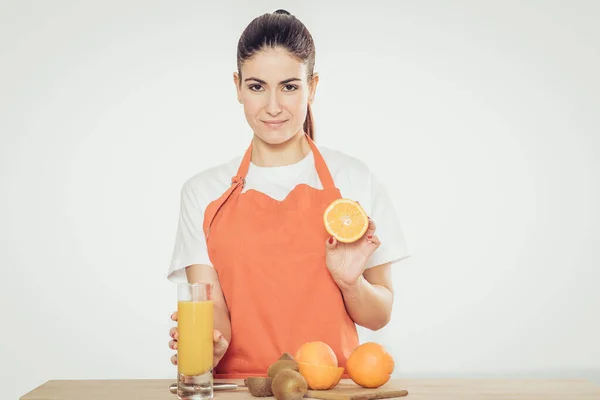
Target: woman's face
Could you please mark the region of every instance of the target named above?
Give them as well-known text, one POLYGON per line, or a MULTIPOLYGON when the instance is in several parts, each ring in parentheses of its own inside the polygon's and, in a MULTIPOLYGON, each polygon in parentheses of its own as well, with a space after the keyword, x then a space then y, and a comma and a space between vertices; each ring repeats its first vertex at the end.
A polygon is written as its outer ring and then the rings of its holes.
POLYGON ((302 130, 307 113, 308 103, 312 101, 318 80, 314 78, 311 82, 307 82, 307 73, 306 66, 292 57, 283 49, 278 48, 264 50, 245 62, 241 68, 241 82, 237 73, 233 74, 236 86, 238 101, 243 105, 245 117, 255 134, 262 140, 270 144, 278 144, 286 141, 302 130))

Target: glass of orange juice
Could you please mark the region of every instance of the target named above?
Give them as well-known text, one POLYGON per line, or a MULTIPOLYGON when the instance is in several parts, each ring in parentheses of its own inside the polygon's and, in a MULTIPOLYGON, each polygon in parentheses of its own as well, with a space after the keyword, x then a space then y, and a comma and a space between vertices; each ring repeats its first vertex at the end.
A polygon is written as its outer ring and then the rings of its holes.
POLYGON ((177 366, 178 371, 177 388, 178 398, 182 400, 201 400, 213 398, 213 304, 212 293, 213 285, 209 283, 180 283, 178 287, 178 317, 177 321, 178 333, 177 366))

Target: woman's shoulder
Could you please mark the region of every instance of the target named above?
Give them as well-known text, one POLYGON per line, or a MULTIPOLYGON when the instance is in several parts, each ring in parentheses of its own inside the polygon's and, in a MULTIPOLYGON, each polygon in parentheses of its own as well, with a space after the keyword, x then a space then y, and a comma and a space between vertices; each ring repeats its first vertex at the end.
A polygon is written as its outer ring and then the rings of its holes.
POLYGON ((238 156, 220 164, 206 168, 197 172, 186 180, 182 186, 182 192, 192 194, 197 197, 200 202, 208 202, 217 198, 230 186, 232 178, 237 172, 241 156, 238 156))
POLYGON ((364 208, 370 218, 374 220, 377 226, 376 233, 382 243, 369 260, 366 269, 389 262, 393 263, 403 259, 410 255, 394 202, 387 190, 385 183, 379 180, 365 162, 356 157, 337 150, 324 147, 318 147, 328 166, 336 186, 340 191, 342 197, 354 199, 364 208))
POLYGON ((366 163, 361 159, 356 156, 343 152, 339 150, 324 146, 318 146, 319 149, 335 181, 336 177, 346 176, 354 181, 367 181, 371 178, 372 172, 366 163))
POLYGON ((387 201, 387 196, 386 189, 379 181, 366 162, 356 156, 335 149, 324 147, 318 147, 327 165, 336 186, 340 190, 342 197, 351 198, 359 201, 368 213, 372 213, 379 206, 382 201, 387 201))

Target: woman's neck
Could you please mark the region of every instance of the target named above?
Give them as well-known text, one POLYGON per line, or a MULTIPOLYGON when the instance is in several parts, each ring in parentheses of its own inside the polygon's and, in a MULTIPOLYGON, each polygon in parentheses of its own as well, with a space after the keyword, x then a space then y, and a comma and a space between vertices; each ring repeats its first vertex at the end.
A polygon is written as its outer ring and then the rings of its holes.
POLYGON ((256 136, 254 136, 252 144, 252 151, 251 162, 257 166, 266 167, 275 167, 289 165, 296 163, 303 159, 311 151, 310 146, 306 138, 304 133, 301 131, 287 141, 276 145, 266 143, 256 136))

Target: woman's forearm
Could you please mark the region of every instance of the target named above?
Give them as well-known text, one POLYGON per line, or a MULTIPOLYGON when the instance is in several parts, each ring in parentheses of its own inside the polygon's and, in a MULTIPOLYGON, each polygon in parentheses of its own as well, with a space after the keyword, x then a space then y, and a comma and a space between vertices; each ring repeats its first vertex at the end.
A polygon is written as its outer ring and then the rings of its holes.
POLYGON ((361 275, 355 284, 339 286, 343 296, 347 311, 356 324, 372 330, 378 330, 386 326, 390 319, 393 302, 393 294, 391 290, 381 285, 371 283, 361 275))

